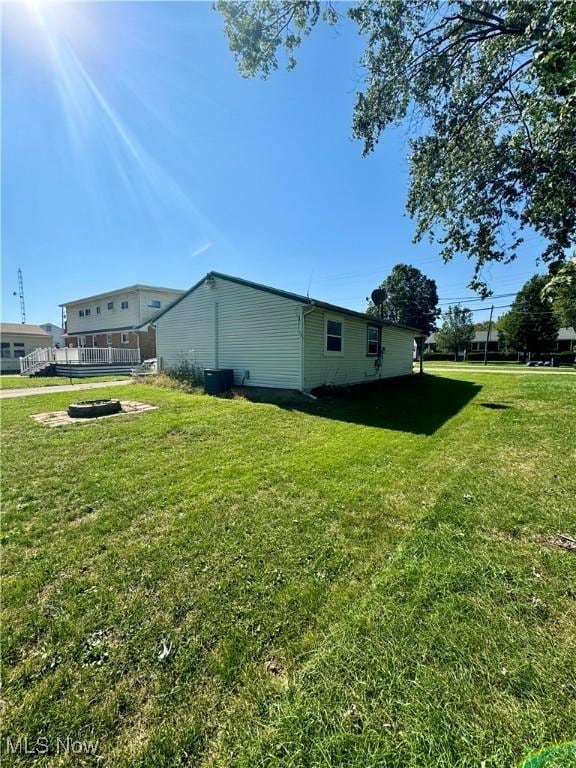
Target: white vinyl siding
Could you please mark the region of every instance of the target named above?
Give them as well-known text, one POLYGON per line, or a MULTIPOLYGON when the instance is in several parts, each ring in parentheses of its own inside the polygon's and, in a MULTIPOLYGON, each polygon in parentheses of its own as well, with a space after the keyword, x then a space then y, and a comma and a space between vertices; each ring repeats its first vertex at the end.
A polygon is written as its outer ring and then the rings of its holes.
POLYGON ((335 313, 318 309, 305 316, 304 371, 304 389, 309 390, 322 385, 341 385, 366 382, 389 377, 412 374, 413 334, 409 331, 390 327, 382 327, 381 342, 383 350, 381 368, 376 365, 378 357, 367 354, 367 337, 369 321, 344 314, 336 316, 342 321, 343 351, 341 355, 333 355, 325 352, 325 333, 327 318, 334 319, 335 313))
POLYGON ((147 289, 138 288, 127 291, 118 291, 101 295, 92 301, 84 300, 67 305, 66 310, 68 321, 68 333, 72 334, 108 331, 135 327, 158 313, 158 308, 149 306, 153 301, 160 302, 161 307, 166 307, 184 292, 175 290, 147 289), (78 315, 80 311, 84 313, 83 317, 78 315), (85 314, 87 310, 91 310, 89 315, 85 314), (99 306, 101 311, 96 311, 99 306), (127 307, 121 307, 127 303, 127 307))
POLYGON ((301 305, 292 300, 216 277, 212 288, 204 282, 157 321, 157 354, 163 369, 175 367, 185 360, 201 368, 214 367, 234 369, 235 384, 243 383, 253 386, 299 389, 301 385, 301 339, 300 335, 301 305), (249 377, 245 377, 245 371, 249 371, 249 377))
POLYGON ((66 309, 67 319, 67 333, 72 334, 80 334, 130 327, 138 324, 140 320, 138 296, 137 291, 111 294, 109 299, 105 297, 94 301, 91 306, 85 302, 74 305, 67 305, 66 309), (85 310, 89 308, 93 310, 89 316, 78 317, 78 308, 85 310), (121 310, 121 301, 128 301, 128 309, 121 310), (100 313, 96 313, 96 306, 106 307, 100 313), (113 310, 108 309, 108 302, 113 302, 113 310))

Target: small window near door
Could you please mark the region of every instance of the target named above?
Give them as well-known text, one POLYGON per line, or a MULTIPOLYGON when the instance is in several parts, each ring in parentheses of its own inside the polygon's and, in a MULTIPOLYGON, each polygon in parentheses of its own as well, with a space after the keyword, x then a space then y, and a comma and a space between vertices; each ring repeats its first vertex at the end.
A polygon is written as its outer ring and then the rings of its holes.
POLYGON ((121 343, 124 344, 128 344, 129 342, 129 334, 127 333, 122 333, 121 336, 121 343))
POLYGON ((379 327, 370 325, 367 328, 367 354, 375 356, 379 354, 379 327))
POLYGON ((342 353, 342 321, 328 318, 326 320, 326 336, 325 351, 328 353, 342 353))

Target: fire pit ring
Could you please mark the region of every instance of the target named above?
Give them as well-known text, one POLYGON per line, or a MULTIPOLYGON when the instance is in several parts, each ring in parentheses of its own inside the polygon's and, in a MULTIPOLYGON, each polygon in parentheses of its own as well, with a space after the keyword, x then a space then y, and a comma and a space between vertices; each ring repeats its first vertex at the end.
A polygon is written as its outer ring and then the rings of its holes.
POLYGON ((68 415, 72 418, 94 418, 100 416, 108 415, 117 413, 121 411, 121 404, 119 400, 111 399, 97 399, 91 400, 79 401, 68 406, 68 415))

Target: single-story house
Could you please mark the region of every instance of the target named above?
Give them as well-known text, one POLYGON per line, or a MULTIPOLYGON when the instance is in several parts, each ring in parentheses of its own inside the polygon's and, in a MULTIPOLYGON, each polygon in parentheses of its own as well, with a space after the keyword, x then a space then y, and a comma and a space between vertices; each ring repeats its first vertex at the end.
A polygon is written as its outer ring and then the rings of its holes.
POLYGON ((52 337, 39 325, 12 323, 0 323, 1 346, 0 361, 0 372, 5 373, 20 373, 20 358, 24 357, 39 348, 49 348, 52 344, 52 337))
POLYGON ((234 384, 309 391, 322 385, 344 385, 413 374, 413 339, 421 334, 418 330, 371 318, 363 313, 217 272, 210 272, 182 296, 147 322, 156 328, 158 366, 162 370, 174 369, 185 363, 199 369, 214 368, 234 369, 234 384))
MULTIPOLYGON (((556 342, 552 351, 556 352, 567 351, 576 351, 576 332, 574 328, 568 327, 561 327, 558 331, 556 342)), ((472 340, 468 345, 466 351, 469 352, 484 352, 488 333, 486 329, 476 331, 472 340)), ((499 331, 493 327, 490 332, 490 338, 488 342, 488 352, 494 352, 505 351, 500 347, 499 331)), ((433 352, 438 351, 437 344, 437 333, 432 333, 425 339, 424 352, 433 352)))

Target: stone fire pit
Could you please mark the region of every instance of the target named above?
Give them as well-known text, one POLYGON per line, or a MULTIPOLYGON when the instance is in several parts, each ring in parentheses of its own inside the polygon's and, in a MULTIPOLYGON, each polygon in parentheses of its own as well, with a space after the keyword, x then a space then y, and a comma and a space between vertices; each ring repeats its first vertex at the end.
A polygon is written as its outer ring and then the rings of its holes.
POLYGON ((68 416, 72 418, 93 418, 108 415, 115 414, 121 411, 122 406, 120 401, 116 399, 96 399, 80 401, 72 404, 68 407, 68 416))

